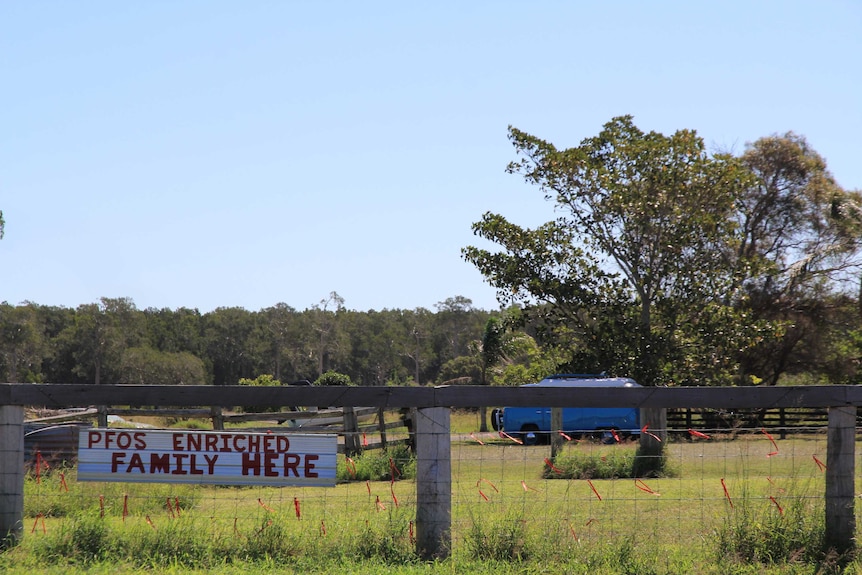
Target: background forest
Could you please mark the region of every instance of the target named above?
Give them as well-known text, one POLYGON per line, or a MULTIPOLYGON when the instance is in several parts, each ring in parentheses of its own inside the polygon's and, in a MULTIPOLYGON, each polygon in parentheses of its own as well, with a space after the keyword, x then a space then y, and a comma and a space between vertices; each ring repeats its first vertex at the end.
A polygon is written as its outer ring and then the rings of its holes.
POLYGON ((269 375, 285 384, 300 380, 316 381, 321 374, 332 371, 349 376, 352 383, 360 385, 435 383, 454 378, 472 378, 478 384, 479 360, 475 347, 490 313, 472 308, 470 300, 456 296, 438 304, 435 313, 425 309, 357 312, 345 309, 339 294, 333 293, 318 305, 301 312, 283 303, 255 312, 239 308, 220 308, 204 314, 195 309, 137 309, 130 298, 108 298, 72 309, 27 303, 16 306, 0 304, 0 380, 11 382, 192 384, 236 385, 240 379, 269 375))

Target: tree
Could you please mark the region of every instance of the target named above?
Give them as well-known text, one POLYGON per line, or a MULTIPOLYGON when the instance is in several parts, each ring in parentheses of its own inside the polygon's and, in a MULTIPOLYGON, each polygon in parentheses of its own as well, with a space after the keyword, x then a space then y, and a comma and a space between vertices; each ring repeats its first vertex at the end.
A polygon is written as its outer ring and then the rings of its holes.
POLYGON ((737 221, 740 233, 736 251, 738 285, 747 295, 746 311, 755 318, 768 320, 782 326, 780 337, 767 339, 743 355, 740 382, 747 383, 753 376, 769 385, 776 385, 782 374, 799 366, 800 355, 797 350, 802 342, 813 343, 817 333, 826 330, 831 304, 843 301, 831 295, 841 292, 841 281, 858 277, 860 266, 859 251, 862 227, 862 203, 859 192, 845 192, 828 172, 825 160, 810 147, 804 138, 790 132, 780 136, 763 137, 747 147, 740 160, 754 176, 737 201, 737 221))
POLYGON ((1 240, 4 236, 5 226, 5 221, 3 217, 3 213, 1 209, 0 211, 0 238, 1 240))
POLYGON ((126 383, 162 385, 203 385, 207 383, 205 367, 201 359, 188 352, 181 352, 175 353, 158 351, 148 347, 144 346, 126 349, 122 354, 121 367, 121 380, 126 383))
POLYGON ((96 384, 101 384, 104 375, 113 380, 120 378, 120 364, 123 350, 138 345, 142 337, 143 325, 132 300, 125 298, 101 298, 100 303, 80 305, 76 310, 71 335, 73 350, 72 354, 76 363, 73 371, 81 377, 96 384))
POLYGON ((146 326, 146 336, 149 346, 160 351, 174 353, 187 352, 200 356, 204 355, 204 344, 202 334, 202 317, 198 309, 183 308, 173 310, 166 308, 149 308, 143 311, 144 322, 146 326))
POLYGON ((329 371, 336 357, 340 359, 349 355, 345 349, 346 345, 343 335, 339 330, 339 315, 345 313, 344 299, 333 291, 328 297, 308 311, 311 317, 313 330, 317 335, 317 340, 312 349, 312 353, 317 361, 317 376, 320 377, 325 371, 329 371))
POLYGON ((474 319, 478 315, 473 313, 472 301, 462 296, 456 296, 435 304, 436 311, 435 318, 435 339, 439 338, 439 343, 435 342, 435 348, 444 361, 462 355, 466 352, 474 326, 474 319))
POLYGON ((331 370, 324 373, 313 382, 313 385, 318 386, 350 386, 354 385, 348 375, 331 370))
MULTIPOLYGON (((505 351, 505 346, 503 337, 505 329, 501 321, 498 317, 492 316, 487 321, 483 333, 481 344, 481 385, 488 385, 488 371, 504 358, 505 351)), ((488 429, 487 422, 487 406, 481 406, 480 411, 480 431, 485 433, 488 429)))
POLYGON ((733 278, 733 264, 726 251, 735 233, 734 206, 751 179, 744 167, 730 155, 707 155, 702 140, 692 131, 680 130, 670 136, 638 130, 629 115, 612 119, 596 137, 586 139, 577 147, 558 151, 553 145, 510 126, 509 137, 521 159, 509 164, 508 172, 522 175, 528 183, 538 185, 560 216, 532 231, 512 224, 500 215, 488 213, 472 228, 477 235, 500 245, 501 253, 469 246, 461 252, 497 290, 501 303, 519 302, 553 326, 561 325, 579 351, 596 360, 595 370, 624 371, 646 385, 696 380, 718 364, 725 373, 735 367, 727 357, 699 359, 696 352, 713 345, 705 345, 705 326, 728 328, 723 345, 738 346, 746 334, 731 328, 736 319, 724 298, 733 278))
POLYGON ((36 324, 36 313, 32 305, 14 307, 3 301, 0 305, 0 380, 10 382, 29 381, 34 378, 38 378, 41 370, 41 354, 42 342, 39 330, 36 324))
POLYGON ((482 377, 482 369, 481 360, 477 353, 472 355, 460 356, 444 363, 441 368, 437 381, 438 385, 477 385, 481 383, 482 377))
POLYGON ((296 379, 297 369, 296 350, 301 351, 301 339, 299 319, 299 313, 293 308, 284 303, 279 303, 274 306, 263 310, 264 319, 266 328, 265 337, 273 368, 273 373, 276 380, 282 380, 286 361, 292 369, 291 379, 296 379))
POLYGON ((376 311, 372 310, 367 312, 359 312, 349 311, 341 314, 341 325, 349 339, 350 355, 343 373, 349 373, 352 379, 361 385, 384 385, 392 383, 399 384, 410 380, 409 369, 405 366, 400 353, 400 346, 396 343, 402 336, 400 321, 400 312, 391 310, 376 311))
POLYGON ((57 306, 42 306, 31 303, 27 303, 35 312, 42 342, 41 363, 41 372, 38 376, 37 380, 57 383, 62 382, 75 383, 86 382, 86 379, 76 376, 74 369, 76 363, 74 356, 73 326, 76 310, 57 306))
POLYGON ((402 357, 407 359, 412 368, 413 380, 416 384, 421 385, 423 381, 434 380, 423 376, 429 369, 433 355, 431 349, 432 315, 430 311, 421 307, 414 310, 402 310, 399 320, 401 331, 399 339, 400 353, 402 357))
POLYGON ((252 338, 257 327, 254 315, 240 306, 228 308, 217 308, 203 317, 203 331, 206 344, 206 357, 212 364, 214 385, 236 385, 240 378, 253 377, 255 370, 255 361, 252 345, 252 338))

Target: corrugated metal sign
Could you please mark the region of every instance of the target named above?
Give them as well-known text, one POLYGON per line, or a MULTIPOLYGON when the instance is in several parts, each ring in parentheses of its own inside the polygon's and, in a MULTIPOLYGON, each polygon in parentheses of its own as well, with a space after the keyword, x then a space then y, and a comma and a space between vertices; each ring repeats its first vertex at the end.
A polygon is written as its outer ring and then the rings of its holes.
POLYGON ((97 429, 81 430, 79 437, 78 466, 78 481, 212 484, 217 485, 319 486, 335 486, 336 480, 337 435, 328 434, 277 434, 246 432, 97 429))

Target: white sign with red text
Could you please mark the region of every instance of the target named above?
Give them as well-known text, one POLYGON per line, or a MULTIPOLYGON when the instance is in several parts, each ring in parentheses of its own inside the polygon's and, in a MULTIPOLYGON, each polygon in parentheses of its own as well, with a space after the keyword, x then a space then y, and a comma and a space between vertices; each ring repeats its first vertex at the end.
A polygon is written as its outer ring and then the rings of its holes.
POLYGON ((335 486, 336 480, 337 435, 279 434, 248 432, 96 429, 81 430, 79 437, 78 481, 212 484, 217 485, 318 486, 335 486))

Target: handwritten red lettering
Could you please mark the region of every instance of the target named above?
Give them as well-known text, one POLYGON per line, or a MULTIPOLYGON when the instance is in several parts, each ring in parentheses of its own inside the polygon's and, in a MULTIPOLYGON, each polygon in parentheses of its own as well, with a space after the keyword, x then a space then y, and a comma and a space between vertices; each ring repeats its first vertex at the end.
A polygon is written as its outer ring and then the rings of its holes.
POLYGON ((169 454, 162 454, 152 453, 150 456, 150 474, 159 473, 169 473, 170 467, 170 459, 169 454))
MULTIPOLYGON (((320 457, 318 455, 306 454, 305 459, 304 476, 308 478, 318 478, 318 473, 314 470, 316 466, 313 462, 317 461, 320 457)), ((397 506, 397 499, 396 504, 397 506)), ((394 493, 393 496, 394 499, 394 493)))
POLYGON ((275 453, 264 453, 264 475, 268 477, 277 477, 278 473, 275 467, 275 463, 279 456, 275 453))
POLYGON ((288 453, 284 455, 284 476, 287 477, 290 475, 290 471, 292 471, 295 477, 299 477, 299 473, 297 469, 300 463, 301 458, 298 454, 288 453))
POLYGON ((259 476, 261 471, 261 459, 260 455, 252 455, 247 453, 243 453, 242 458, 242 475, 247 476, 251 472, 254 476, 259 476))
POLYGON ((131 473, 133 469, 141 473, 145 473, 145 469, 140 453, 136 452, 131 455, 128 467, 125 473, 131 473))
POLYGON ((171 472, 172 475, 186 475, 189 473, 183 467, 183 463, 185 459, 189 457, 188 454, 184 454, 174 453, 173 456, 175 463, 175 468, 171 472))

